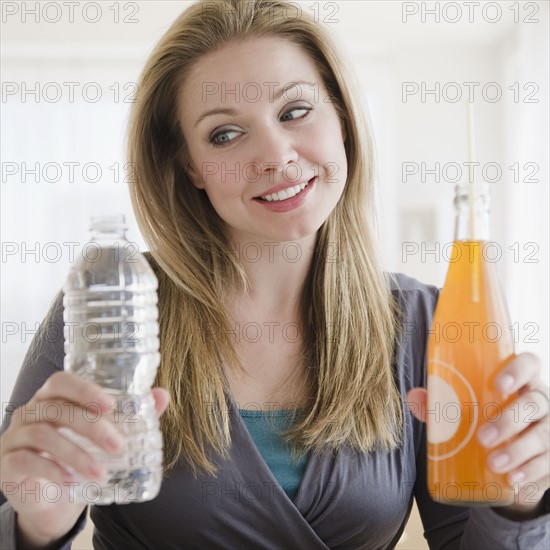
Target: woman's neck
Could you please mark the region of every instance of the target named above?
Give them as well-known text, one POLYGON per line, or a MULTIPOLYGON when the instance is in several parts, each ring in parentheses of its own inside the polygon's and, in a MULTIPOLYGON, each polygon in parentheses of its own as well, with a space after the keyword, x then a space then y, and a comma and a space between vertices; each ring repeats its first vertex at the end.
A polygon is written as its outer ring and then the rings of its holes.
POLYGON ((234 247, 237 258, 247 274, 250 284, 250 290, 247 296, 235 294, 228 298, 228 306, 233 309, 284 315, 297 315, 299 310, 299 299, 312 262, 316 238, 316 234, 306 238, 294 241, 278 242, 239 241, 234 247))

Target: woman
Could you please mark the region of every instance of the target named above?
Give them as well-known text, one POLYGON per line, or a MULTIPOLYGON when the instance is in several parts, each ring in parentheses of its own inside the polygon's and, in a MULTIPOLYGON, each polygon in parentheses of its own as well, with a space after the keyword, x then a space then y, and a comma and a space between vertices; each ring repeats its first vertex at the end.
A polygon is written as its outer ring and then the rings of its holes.
MULTIPOLYGON (((405 337, 400 326, 429 326, 438 290, 401 275, 385 279, 376 259, 373 225, 372 146, 355 93, 330 35, 290 4, 276 0, 230 0, 194 4, 179 17, 157 46, 144 70, 130 126, 129 161, 135 163, 137 177, 131 188, 135 212, 151 250, 148 257, 158 276, 162 361, 157 382, 170 393, 155 389, 165 442, 166 474, 159 497, 147 503, 92 508, 95 548, 388 548, 398 542, 415 496, 431 548, 545 547, 550 541, 542 496, 548 485, 548 447, 540 436, 548 423, 547 391, 538 381, 539 366, 533 356, 521 355, 503 369, 525 398, 540 404, 536 422, 507 447, 511 459, 503 471, 523 473, 540 488, 535 503, 521 501, 504 509, 470 509, 438 505, 430 499, 425 486, 425 442, 422 424, 404 412, 402 401, 424 404, 426 329, 405 337)), ((62 483, 67 473, 37 454, 45 449, 93 480, 102 476, 89 458, 39 418, 15 414, 2 437, 2 483, 41 479, 62 483)), ((2 509, 2 521, 12 543, 65 548, 83 525, 83 507, 70 502, 66 494, 60 502, 31 502, 12 489, 2 509)), ((39 332, 18 381, 12 400, 32 406, 43 401, 110 402, 100 389, 64 373, 62 341, 48 346, 39 332)), ((112 452, 108 436, 117 435, 105 417, 95 425, 70 425, 112 452)), ((493 446, 523 429, 503 414, 493 446)), ((63 323, 59 296, 47 322, 63 323)))

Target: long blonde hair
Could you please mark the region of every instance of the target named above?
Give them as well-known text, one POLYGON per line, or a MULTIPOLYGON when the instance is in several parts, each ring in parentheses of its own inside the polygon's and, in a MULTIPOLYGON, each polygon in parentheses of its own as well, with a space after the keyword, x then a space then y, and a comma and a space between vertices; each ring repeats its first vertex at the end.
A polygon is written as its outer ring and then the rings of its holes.
POLYGON ((393 449, 401 442, 403 414, 393 367, 394 351, 399 316, 378 260, 374 223, 373 146, 356 88, 330 33, 305 12, 298 14, 296 5, 280 0, 206 0, 191 5, 177 19, 155 47, 143 70, 129 125, 128 158, 136 176, 129 186, 135 213, 151 254, 147 255, 159 278, 159 310, 162 359, 156 382, 170 391, 171 403, 160 421, 165 441, 165 467, 167 471, 184 458, 195 472, 216 473, 216 456, 226 457, 231 443, 230 424, 226 401, 230 394, 222 360, 232 368, 241 367, 229 334, 233 328, 222 301, 228 289, 247 289, 248 282, 242 266, 231 253, 222 222, 203 191, 193 186, 186 172, 187 147, 177 117, 177 94, 190 69, 207 53, 218 50, 231 41, 263 36, 283 37, 298 45, 315 63, 346 131, 345 147, 348 163, 348 178, 340 200, 318 232, 313 261, 299 302, 309 397, 296 422, 286 435, 297 454, 315 450, 336 450, 343 444, 362 452, 393 449))

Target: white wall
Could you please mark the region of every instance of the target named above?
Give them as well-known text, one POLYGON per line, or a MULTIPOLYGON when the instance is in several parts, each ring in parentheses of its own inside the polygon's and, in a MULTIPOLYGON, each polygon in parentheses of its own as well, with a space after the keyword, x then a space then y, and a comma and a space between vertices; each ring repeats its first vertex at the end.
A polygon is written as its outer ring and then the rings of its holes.
MULTIPOLYGON (((350 53, 369 106, 375 132, 379 172, 380 233, 387 267, 442 286, 447 266, 441 257, 402 257, 403 241, 444 245, 453 239, 453 183, 421 182, 418 176, 402 182, 402 162, 463 163, 467 158, 464 104, 429 99, 423 104, 417 96, 402 102, 402 83, 490 82, 500 83, 504 98, 492 104, 476 94, 477 156, 480 163, 498 162, 504 177, 493 185, 492 236, 502 247, 503 257, 497 265, 508 298, 513 322, 520 324, 518 351, 530 350, 541 356, 548 377, 548 2, 536 2, 538 23, 522 23, 528 13, 522 10, 517 24, 509 3, 501 2, 502 18, 491 24, 477 11, 471 24, 466 15, 456 24, 428 16, 423 24, 420 11, 403 22, 403 9, 434 7, 434 3, 366 1, 303 3, 304 10, 316 8, 350 53), (524 99, 523 83, 536 82, 538 103, 515 103, 508 87, 518 81, 524 99), (536 162, 538 183, 514 182, 508 166, 536 162), (513 245, 518 242, 520 257, 514 259, 513 245), (530 250, 536 263, 527 263, 530 250)), ((96 24, 86 23, 77 9, 74 23, 67 22, 66 13, 57 24, 3 11, 1 132, 2 174, 1 190, 2 270, 2 339, 1 400, 6 403, 28 344, 35 324, 42 319, 55 292, 61 287, 71 264, 69 242, 76 242, 76 252, 86 240, 89 216, 104 212, 125 212, 130 225, 129 239, 142 244, 123 181, 114 182, 113 164, 124 165, 124 133, 129 104, 122 100, 136 80, 148 50, 188 2, 137 2, 136 23, 113 23, 114 13, 103 4, 104 14, 96 24), (34 100, 33 96, 6 95, 8 83, 23 84, 78 82, 76 100, 71 104, 65 91, 61 101, 34 100), (23 164, 77 162, 75 182, 69 182, 67 167, 58 183, 49 183, 53 170, 36 182, 31 174, 24 183, 20 174, 10 175, 10 170, 23 164), (96 183, 83 182, 82 165, 93 162, 100 166, 104 177, 96 183), (99 84, 103 98, 95 104, 82 99, 82 86, 90 82, 99 84), (115 102, 113 86, 119 86, 121 97, 115 102), (38 257, 21 251, 38 247, 38 257)), ((133 3, 120 3, 120 20, 131 15, 124 7, 133 3)), ((415 535, 409 535, 410 547, 416 547, 415 535)))

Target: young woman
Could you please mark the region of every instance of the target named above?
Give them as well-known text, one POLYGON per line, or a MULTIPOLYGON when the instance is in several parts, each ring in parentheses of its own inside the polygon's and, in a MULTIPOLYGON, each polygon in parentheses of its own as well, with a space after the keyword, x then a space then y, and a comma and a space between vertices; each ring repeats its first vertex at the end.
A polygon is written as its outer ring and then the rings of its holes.
MULTIPOLYGON (((424 425, 409 413, 403 402, 424 403, 426 334, 437 299, 437 289, 401 275, 385 277, 378 263, 373 228, 373 156, 370 136, 351 79, 329 35, 308 16, 281 0, 196 2, 179 17, 157 46, 144 69, 130 126, 129 161, 135 164, 137 181, 130 186, 135 212, 151 250, 148 257, 158 276, 162 359, 155 391, 165 442, 165 476, 159 497, 146 503, 93 507, 94 548, 391 548, 398 542, 416 497, 430 548, 546 548, 550 540, 543 492, 548 488, 548 391, 539 381, 537 359, 526 353, 509 362, 496 383, 510 379, 524 401, 536 402, 540 412, 529 426, 515 424, 505 412, 498 424, 489 466, 498 470, 493 455, 504 452, 509 460, 498 471, 524 474, 524 482, 535 482, 539 489, 534 503, 521 498, 509 508, 470 509, 436 504, 427 493, 424 425), (418 328, 413 334, 400 330, 405 326, 418 328)), ((67 547, 84 524, 84 506, 70 502, 67 493, 56 503, 26 498, 16 489, 24 482, 65 482, 67 473, 38 453, 47 451, 92 480, 102 477, 97 464, 38 415, 12 414, 2 437, 2 481, 7 499, 0 512, 7 547, 67 547)), ((111 404, 101 389, 63 372, 63 341, 50 344, 41 330, 34 339, 11 400, 31 408, 47 401, 111 404)), ((70 425, 111 452, 117 448, 115 427, 104 416, 99 423, 70 425)), ((59 295, 46 322, 62 325, 62 303, 59 295)))

